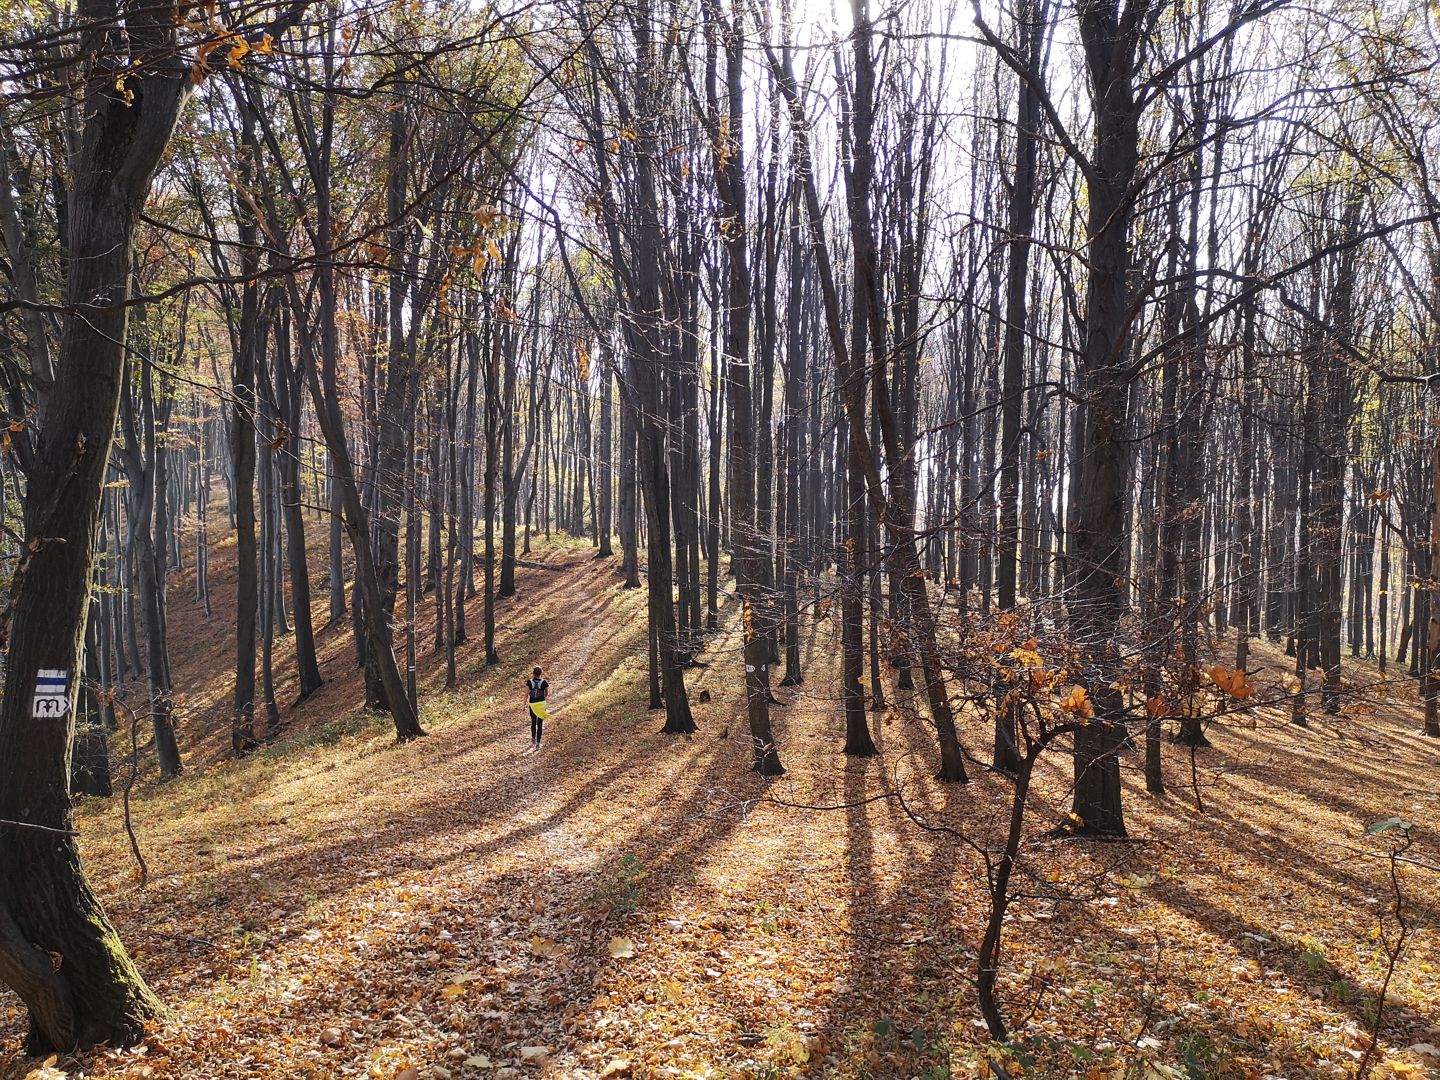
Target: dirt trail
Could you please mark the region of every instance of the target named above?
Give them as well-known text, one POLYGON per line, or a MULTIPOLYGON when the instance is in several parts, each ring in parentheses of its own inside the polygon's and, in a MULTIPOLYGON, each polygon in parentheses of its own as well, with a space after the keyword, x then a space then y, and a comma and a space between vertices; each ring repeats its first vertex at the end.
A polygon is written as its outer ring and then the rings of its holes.
MULTIPOLYGON (((421 1077, 630 1076, 977 1076, 980 1039, 968 978, 983 909, 983 869, 972 851, 907 816, 991 839, 1005 816, 1007 785, 980 770, 969 788, 943 790, 929 780, 935 751, 923 724, 899 709, 877 718, 884 757, 855 763, 840 755, 830 626, 807 627, 805 688, 779 691, 776 730, 789 774, 768 785, 748 771, 733 638, 715 639, 689 686, 710 691, 695 738, 665 737, 645 704, 643 600, 583 547, 556 545, 539 555, 565 570, 520 569, 520 595, 499 607, 499 666, 486 668, 477 640, 462 649, 459 690, 443 691, 444 657, 426 654, 421 675, 427 739, 397 747, 384 720, 354 714, 360 686, 342 629, 324 635, 326 687, 297 714, 294 735, 243 763, 213 763, 172 784, 143 787, 135 818, 152 870, 144 890, 132 880, 114 803, 81 810, 84 854, 115 921, 175 1015, 139 1054, 94 1054, 81 1064, 95 1076, 396 1078, 413 1064, 421 1077), (530 753, 521 681, 536 662, 552 679, 553 716, 542 752, 530 753), (865 799, 899 785, 907 805, 865 799), (849 806, 820 812, 780 803, 849 806)), ((1403 708, 1299 733, 1277 725, 1223 727, 1199 760, 1210 805, 1202 818, 1183 792, 1149 801, 1126 769, 1136 846, 1034 845, 1036 881, 1090 886, 1104 869, 1103 899, 1076 907, 1033 896, 1015 908, 1007 990, 1031 1037, 1055 1033, 1086 1046, 1126 1044, 1151 1020, 1167 1019, 1154 1060, 1176 1062, 1181 1038, 1202 1036, 1240 1075, 1331 1076, 1349 1065, 1366 1003, 1359 989, 1376 976, 1373 939, 1380 867, 1336 852, 1356 845, 1363 821, 1397 812, 1432 821, 1440 804, 1434 749, 1414 741, 1403 708)), ((1436 942, 1427 936, 1395 988, 1393 1046, 1440 1041, 1436 942)), ((1037 832, 1064 806, 1063 760, 1040 783, 1037 832)), ((197 662, 184 670, 190 694, 223 700, 224 687, 197 662)), ((13 998, 0 996, 0 1035, 13 1050, 22 1017, 13 998)), ((1189 760, 1167 748, 1167 766, 1178 790, 1189 760)), ((472 640, 482 625, 478 604, 467 613, 472 640)), ((964 738, 983 748, 987 733, 977 724, 964 738)))

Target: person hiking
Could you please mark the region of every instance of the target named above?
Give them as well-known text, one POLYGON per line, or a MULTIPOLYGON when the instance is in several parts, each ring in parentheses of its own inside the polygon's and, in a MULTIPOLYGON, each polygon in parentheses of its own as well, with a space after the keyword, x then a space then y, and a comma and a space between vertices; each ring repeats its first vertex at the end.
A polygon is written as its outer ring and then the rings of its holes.
POLYGON ((528 696, 528 711, 531 723, 531 735, 533 748, 538 751, 541 745, 544 721, 548 718, 546 703, 548 691, 548 681, 544 679, 541 667, 537 666, 533 670, 532 678, 526 680, 528 696))

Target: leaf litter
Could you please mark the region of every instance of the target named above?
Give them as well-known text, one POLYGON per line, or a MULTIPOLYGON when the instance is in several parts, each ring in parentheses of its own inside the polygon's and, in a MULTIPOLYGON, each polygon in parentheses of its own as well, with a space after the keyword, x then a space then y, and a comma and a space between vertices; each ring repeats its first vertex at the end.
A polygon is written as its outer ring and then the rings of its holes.
MULTIPOLYGON (((24 1014, 13 995, 0 997, 4 1077, 365 1077, 383 1080, 544 1077, 980 1076, 991 1058, 1017 1076, 1286 1078, 1350 1076, 1366 1045, 1384 957, 1374 932, 1387 916, 1383 863, 1366 856, 1365 825, 1390 818, 1433 823, 1440 807, 1436 749, 1416 739, 1414 692, 1405 679, 1384 682, 1363 712, 1298 733, 1271 716, 1219 725, 1199 760, 1208 814, 1183 795, 1189 754, 1166 747, 1173 794, 1152 800, 1127 761, 1127 807, 1136 844, 1083 846, 1042 837, 1066 811, 1065 758, 1054 756, 1038 778, 1022 888, 1007 924, 1001 984, 1017 1044, 991 1047, 978 1020, 971 981, 985 904, 983 864, 971 849, 910 819, 960 830, 983 846, 999 843, 1010 788, 993 775, 949 791, 930 780, 931 738, 908 701, 873 717, 882 758, 855 762, 842 757, 829 626, 808 627, 807 683, 774 712, 788 775, 769 784, 749 773, 741 742, 716 737, 744 715, 733 677, 734 635, 710 643, 707 669, 690 675, 701 732, 689 739, 663 736, 644 699, 643 595, 619 589, 608 570, 557 544, 538 557, 573 564, 561 573, 522 571, 520 597, 499 606, 502 667, 486 669, 474 644, 462 650, 461 689, 445 694, 435 656, 421 670, 430 738, 395 747, 383 722, 330 726, 359 696, 342 632, 323 637, 328 685, 291 717, 292 738, 240 764, 212 758, 180 782, 141 790, 134 815, 152 870, 148 888, 134 883, 115 807, 91 802, 78 812, 88 870, 138 964, 174 1011, 139 1047, 40 1062, 20 1055, 24 1014), (532 662, 546 665, 558 706, 541 754, 528 755, 512 687, 532 662)), ((1440 1077, 1440 965, 1434 929, 1435 875, 1404 873, 1420 926, 1390 991, 1377 1076, 1440 1077)), ((176 660, 191 702, 225 698, 202 662, 176 660)), ((972 750, 986 746, 984 718, 970 717, 963 733, 972 750)), ((1420 828, 1414 857, 1437 862, 1433 836, 1420 828)), ((1260 662, 1278 674, 1286 661, 1259 644, 1260 662)), ((193 733, 219 748, 222 730, 193 733)))

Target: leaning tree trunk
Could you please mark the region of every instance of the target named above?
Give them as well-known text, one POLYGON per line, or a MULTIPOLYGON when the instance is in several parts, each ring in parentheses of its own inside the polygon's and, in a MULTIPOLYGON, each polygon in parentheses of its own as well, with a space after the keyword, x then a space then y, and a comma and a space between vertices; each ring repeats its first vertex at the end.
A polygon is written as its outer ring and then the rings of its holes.
MULTIPOLYGON (((363 612, 362 632, 356 638, 363 643, 366 658, 374 655, 377 672, 400 742, 424 735, 393 651, 393 632, 372 547, 373 533, 370 513, 361 490, 345 427, 339 379, 340 346, 335 266, 323 260, 315 268, 318 333, 313 345, 308 335, 300 335, 303 368, 321 432, 330 456, 335 490, 354 559, 356 597, 363 612)), ((325 96, 319 124, 306 151, 308 169, 313 180, 314 226, 311 238, 317 249, 327 249, 335 242, 331 182, 334 97, 325 96)), ((306 310, 293 274, 286 282, 293 312, 306 310)), ((401 478, 404 473, 405 437, 402 429, 395 465, 401 478)), ((413 362, 412 349, 405 350, 406 359, 413 362)), ((405 411, 413 412, 413 394, 405 411)), ((332 561, 332 574, 339 567, 332 561)), ((327 56, 327 68, 334 56, 327 56)))

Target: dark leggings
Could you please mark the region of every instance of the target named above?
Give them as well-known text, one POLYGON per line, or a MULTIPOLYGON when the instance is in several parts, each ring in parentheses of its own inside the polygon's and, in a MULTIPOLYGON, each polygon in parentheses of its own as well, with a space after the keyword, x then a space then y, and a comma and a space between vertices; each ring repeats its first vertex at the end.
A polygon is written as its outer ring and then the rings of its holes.
POLYGON ((543 729, 543 720, 531 710, 527 708, 531 721, 531 728, 532 742, 538 745, 541 741, 543 729))

